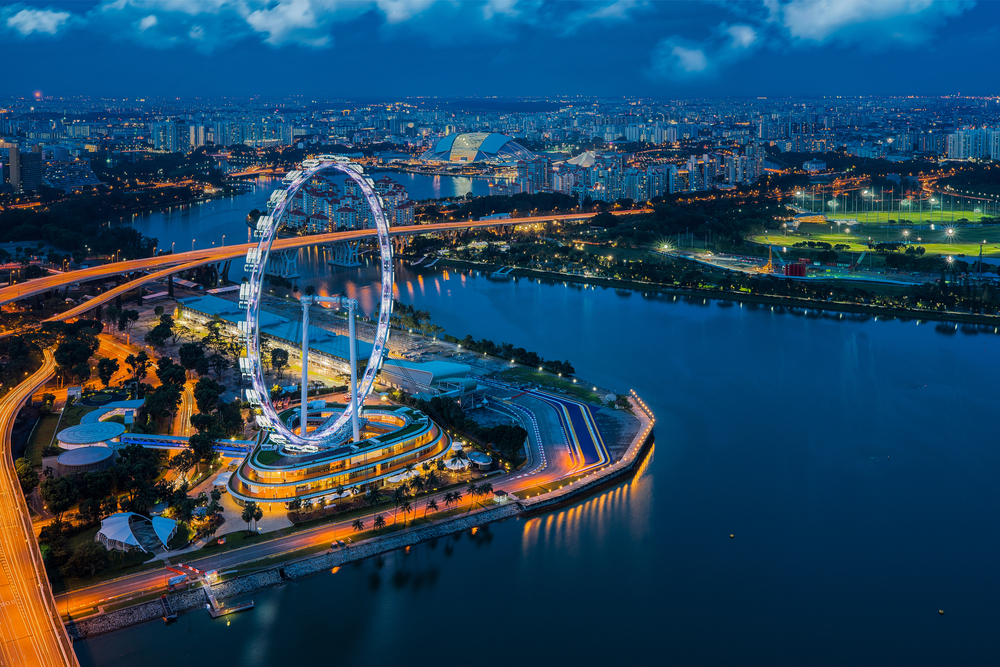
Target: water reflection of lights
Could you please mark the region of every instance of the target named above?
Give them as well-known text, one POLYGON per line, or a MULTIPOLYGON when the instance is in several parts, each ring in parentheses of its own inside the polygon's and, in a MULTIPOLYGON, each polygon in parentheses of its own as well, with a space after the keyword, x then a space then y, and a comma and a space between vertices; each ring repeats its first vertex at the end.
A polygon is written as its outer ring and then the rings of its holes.
POLYGON ((563 546, 566 541, 575 542, 580 538, 581 531, 586 525, 594 534, 588 536, 588 543, 601 544, 612 525, 620 520, 620 514, 624 512, 630 519, 629 524, 634 537, 638 537, 648 531, 648 515, 651 508, 652 479, 647 474, 655 449, 655 442, 648 450, 628 482, 603 492, 575 506, 551 513, 544 517, 531 518, 525 522, 522 537, 522 551, 526 555, 538 545, 563 546))

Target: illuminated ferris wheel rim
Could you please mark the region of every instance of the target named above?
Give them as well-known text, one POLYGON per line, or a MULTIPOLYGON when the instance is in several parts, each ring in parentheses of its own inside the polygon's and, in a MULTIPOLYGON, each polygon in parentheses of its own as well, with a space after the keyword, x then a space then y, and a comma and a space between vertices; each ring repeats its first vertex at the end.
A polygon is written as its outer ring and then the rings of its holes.
POLYGON ((351 404, 332 424, 328 421, 307 435, 297 434, 280 419, 270 399, 260 357, 259 314, 265 267, 280 221, 285 215, 295 194, 315 175, 326 170, 338 171, 348 176, 359 186, 373 214, 380 252, 381 274, 381 291, 377 324, 372 353, 358 386, 351 389, 357 391, 356 405, 360 411, 373 387, 375 378, 387 348, 392 301, 393 277, 392 254, 388 222, 384 213, 381 198, 375 191, 372 182, 364 176, 361 167, 342 158, 324 156, 319 160, 307 160, 302 163, 304 170, 291 172, 284 178, 291 181, 272 214, 261 218, 256 228, 261 238, 257 246, 248 251, 246 268, 251 274, 239 298, 245 305, 247 314, 243 329, 247 353, 245 360, 241 359, 244 375, 249 375, 254 388, 247 391, 248 400, 261 411, 256 417, 259 426, 270 433, 271 440, 295 450, 316 450, 339 444, 345 439, 344 431, 354 412, 351 404))

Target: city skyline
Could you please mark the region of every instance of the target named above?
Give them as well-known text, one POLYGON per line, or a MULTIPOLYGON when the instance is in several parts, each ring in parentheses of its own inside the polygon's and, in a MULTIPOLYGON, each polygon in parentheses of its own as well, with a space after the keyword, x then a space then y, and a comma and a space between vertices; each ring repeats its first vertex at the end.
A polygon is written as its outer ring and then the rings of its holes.
POLYGON ((279 96, 293 93, 320 99, 378 99, 420 96, 483 96, 640 95, 654 97, 726 96, 935 95, 987 95, 994 92, 998 76, 974 64, 989 61, 1000 16, 1000 7, 990 3, 901 0, 873 3, 812 0, 724 3, 614 1, 570 2, 387 0, 334 3, 315 0, 179 2, 143 0, 135 2, 16 2, 0 9, 0 55, 21 65, 10 69, 0 89, 2 95, 172 96, 279 96), (77 62, 86 53, 83 69, 66 65, 77 62), (930 76, 946 67, 949 76, 930 76), (377 76, 360 76, 359 67, 377 76))

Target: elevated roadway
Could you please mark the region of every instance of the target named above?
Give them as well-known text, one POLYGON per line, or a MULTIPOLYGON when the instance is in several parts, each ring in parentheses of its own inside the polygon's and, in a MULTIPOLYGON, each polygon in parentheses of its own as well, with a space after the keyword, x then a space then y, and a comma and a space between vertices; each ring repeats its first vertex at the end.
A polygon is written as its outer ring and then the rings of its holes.
POLYGON ((11 431, 14 420, 22 404, 55 373, 55 360, 50 350, 44 350, 44 363, 36 373, 14 388, 0 403, 0 467, 3 471, 0 475, 0 662, 4 667, 65 666, 78 667, 78 662, 56 607, 33 530, 26 503, 14 470, 11 449, 11 431))
MULTIPOLYGON (((25 281, 11 286, 0 288, 0 305, 47 292, 68 284, 83 282, 144 271, 157 271, 156 275, 162 278, 179 271, 246 256, 247 250, 256 247, 257 243, 228 246, 112 263, 25 281)), ((472 221, 423 225, 398 226, 390 229, 390 236, 397 236, 513 226, 567 220, 581 220, 593 217, 597 213, 582 213, 539 217, 513 218, 500 220, 472 221)), ((274 242, 271 252, 317 245, 374 238, 376 234, 374 228, 278 239, 274 242)), ((649 212, 644 210, 614 212, 615 216, 649 212)), ((159 279, 147 276, 144 281, 159 279)))

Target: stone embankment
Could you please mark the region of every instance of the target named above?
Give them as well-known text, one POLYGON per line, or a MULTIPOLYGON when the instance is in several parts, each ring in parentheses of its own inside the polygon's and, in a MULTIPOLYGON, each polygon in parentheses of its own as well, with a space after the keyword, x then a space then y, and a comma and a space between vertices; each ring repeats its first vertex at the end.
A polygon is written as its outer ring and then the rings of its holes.
POLYGON ((313 574, 349 563, 410 546, 518 515, 522 512, 517 503, 510 503, 492 509, 484 510, 468 516, 437 523, 383 538, 377 538, 329 553, 284 565, 283 572, 286 577, 293 579, 313 574))
MULTIPOLYGON (((67 631, 73 640, 89 638, 163 617, 164 611, 162 603, 157 599, 126 608, 104 613, 77 621, 71 621, 66 624, 67 631)), ((202 588, 169 595, 171 608, 178 613, 202 606, 208 602, 205 592, 202 588)))
MULTIPOLYGON (((516 516, 532 513, 573 501, 581 494, 597 488, 627 473, 633 472, 642 461, 642 454, 651 440, 654 420, 648 408, 633 392, 630 398, 634 413, 640 420, 639 430, 621 459, 555 491, 526 500, 513 502, 384 537, 376 537, 348 547, 295 561, 257 573, 239 577, 214 585, 211 592, 219 600, 245 595, 261 589, 280 584, 285 579, 298 579, 343 565, 516 516)), ((164 606, 157 600, 67 623, 67 630, 73 639, 83 639, 163 617, 164 606)), ((209 604, 205 589, 200 588, 169 595, 170 607, 178 613, 209 604)))

